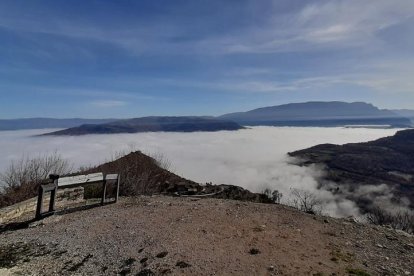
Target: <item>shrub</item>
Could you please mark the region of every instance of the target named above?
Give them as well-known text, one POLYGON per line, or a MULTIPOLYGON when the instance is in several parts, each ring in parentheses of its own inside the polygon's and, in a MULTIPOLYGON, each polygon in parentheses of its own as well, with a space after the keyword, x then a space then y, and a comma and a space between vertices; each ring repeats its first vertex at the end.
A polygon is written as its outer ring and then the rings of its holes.
POLYGON ((46 155, 34 157, 30 157, 24 156, 17 160, 12 161, 9 167, 4 172, 0 174, 0 186, 4 187, 0 193, 0 207, 11 205, 24 200, 28 199, 37 195, 39 186, 44 180, 48 179, 49 174, 57 174, 62 175, 70 173, 72 171, 72 167, 69 162, 56 152, 46 155))
POLYGON ((283 194, 281 193, 277 190, 272 190, 268 188, 267 188, 261 192, 261 193, 270 199, 275 203, 280 204, 283 194))
POLYGON ((392 213, 381 208, 376 206, 369 210, 369 211, 366 215, 367 220, 371 223, 377 225, 389 226, 395 229, 399 229, 405 231, 409 233, 414 233, 414 212, 406 210, 400 210, 392 213))

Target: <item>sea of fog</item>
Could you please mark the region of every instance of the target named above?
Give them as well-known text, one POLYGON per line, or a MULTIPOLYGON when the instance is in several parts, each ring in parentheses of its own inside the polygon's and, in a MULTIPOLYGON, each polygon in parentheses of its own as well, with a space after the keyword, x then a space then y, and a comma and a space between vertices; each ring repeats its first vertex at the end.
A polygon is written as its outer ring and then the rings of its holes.
POLYGON ((334 128, 306 127, 254 127, 250 129, 234 131, 183 133, 166 133, 160 132, 148 133, 69 136, 53 137, 49 136, 33 137, 35 135, 52 131, 44 130, 0 131, 0 172, 5 170, 12 160, 19 159, 23 156, 29 157, 42 155, 56 151, 73 163, 75 167, 94 165, 110 160, 121 152, 129 152, 133 150, 138 150, 151 155, 161 155, 172 163, 170 170, 181 176, 201 183, 210 182, 217 184, 224 183, 238 185, 255 192, 262 192, 265 188, 276 189, 284 194, 283 200, 288 200, 292 188, 304 189, 317 193, 326 203, 325 213, 335 216, 358 215, 358 210, 354 203, 344 199, 337 198, 327 191, 317 190, 317 180, 323 172, 317 168, 306 168, 293 165, 291 160, 285 153, 324 143, 332 143, 339 144, 368 141, 395 134, 396 129, 334 128))

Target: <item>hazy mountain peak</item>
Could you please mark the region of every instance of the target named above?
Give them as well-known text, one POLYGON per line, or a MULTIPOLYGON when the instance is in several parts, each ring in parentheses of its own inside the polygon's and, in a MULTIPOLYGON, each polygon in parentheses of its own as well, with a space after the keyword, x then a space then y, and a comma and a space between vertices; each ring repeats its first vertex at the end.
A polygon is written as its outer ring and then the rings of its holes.
POLYGON ((410 125, 409 120, 389 110, 382 110, 369 103, 361 102, 354 102, 350 103, 337 101, 326 102, 318 101, 310 101, 312 102, 294 103, 259 108, 244 112, 231 113, 220 116, 220 118, 232 120, 244 124, 269 124, 276 123, 276 125, 290 125, 286 122, 297 122, 304 125, 337 125, 360 124, 373 124, 400 125, 410 125))

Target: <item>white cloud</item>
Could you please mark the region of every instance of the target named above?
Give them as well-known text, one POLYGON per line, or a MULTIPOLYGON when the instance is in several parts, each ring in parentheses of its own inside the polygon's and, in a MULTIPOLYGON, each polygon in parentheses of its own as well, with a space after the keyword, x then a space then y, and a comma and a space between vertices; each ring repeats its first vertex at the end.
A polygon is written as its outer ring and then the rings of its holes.
POLYGON ((12 160, 20 158, 23 154, 30 156, 52 152, 56 150, 78 167, 86 165, 96 165, 108 160, 119 151, 141 150, 147 153, 161 153, 172 162, 173 171, 182 176, 203 183, 211 181, 216 184, 227 183, 241 186, 255 192, 261 192, 266 188, 277 189, 285 195, 284 200, 288 199, 291 188, 305 189, 319 194, 327 206, 326 212, 332 215, 341 216, 354 215, 358 213, 354 203, 336 197, 329 192, 318 190, 318 179, 322 173, 318 168, 310 168, 302 167, 291 164, 292 160, 285 153, 305 148, 322 143, 345 143, 366 141, 393 134, 397 130, 326 128, 255 127, 255 128, 231 132, 161 133, 122 134, 106 135, 93 135, 69 137, 31 137, 31 135, 48 132, 47 130, 13 131, 6 131, 0 132, 0 147, 2 151, 0 158, 0 171, 4 170, 12 160))
MULTIPOLYGON (((173 37, 195 33, 194 26, 171 24, 167 21, 151 21, 147 24, 130 23, 122 28, 106 28, 100 25, 53 17, 40 21, 35 18, 16 19, 6 14, 0 21, 0 26, 19 31, 57 35, 75 38, 90 39, 119 46, 134 54, 140 55, 145 52, 163 51, 168 47, 169 51, 178 51, 182 54, 195 52, 199 54, 234 53, 260 53, 315 50, 321 47, 335 48, 369 44, 374 47, 373 42, 380 43, 377 35, 380 31, 392 26, 403 23, 414 16, 414 2, 405 0, 367 0, 363 1, 355 0, 331 0, 329 1, 303 1, 303 7, 298 10, 288 11, 280 11, 277 2, 273 8, 273 12, 268 12, 265 19, 260 7, 256 9, 249 7, 253 11, 261 11, 253 16, 259 20, 245 27, 242 31, 212 32, 193 40, 183 41, 179 43, 169 41, 173 37), (258 25, 257 22, 265 22, 258 25)), ((255 6, 264 6, 270 2, 253 1, 250 5, 255 6)))
POLYGON ((274 17, 268 18, 267 23, 263 26, 252 27, 249 31, 237 36, 228 36, 217 41, 203 41, 204 45, 211 47, 215 45, 224 52, 235 53, 263 53, 299 51, 312 51, 324 49, 340 49, 348 47, 365 46, 376 48, 384 42, 377 35, 383 30, 392 26, 404 23, 414 16, 414 2, 402 0, 391 1, 385 0, 369 0, 365 1, 351 0, 333 0, 329 1, 310 1, 299 11, 282 15, 275 10, 274 17))

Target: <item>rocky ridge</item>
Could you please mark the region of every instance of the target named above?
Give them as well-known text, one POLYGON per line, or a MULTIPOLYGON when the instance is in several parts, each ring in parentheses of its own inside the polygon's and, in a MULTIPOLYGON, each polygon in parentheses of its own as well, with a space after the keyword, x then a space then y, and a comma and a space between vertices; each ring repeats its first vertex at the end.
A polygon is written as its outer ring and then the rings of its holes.
MULTIPOLYGON (((313 164, 323 165, 326 173, 325 179, 338 185, 334 192, 342 193, 346 190, 354 191, 363 186, 372 185, 377 187, 383 184, 387 185, 394 195, 395 201, 399 198, 408 198, 410 208, 414 209, 414 128, 397 132, 394 136, 382 138, 374 141, 363 143, 354 143, 342 145, 324 144, 315 146, 310 148, 289 153, 290 156, 297 158, 299 165, 307 166, 313 164)), ((366 202, 354 198, 359 204, 361 208, 365 208, 366 202)))

